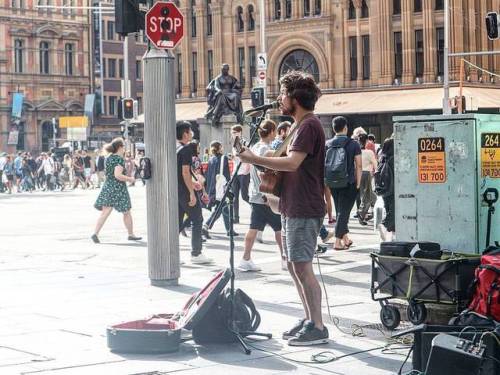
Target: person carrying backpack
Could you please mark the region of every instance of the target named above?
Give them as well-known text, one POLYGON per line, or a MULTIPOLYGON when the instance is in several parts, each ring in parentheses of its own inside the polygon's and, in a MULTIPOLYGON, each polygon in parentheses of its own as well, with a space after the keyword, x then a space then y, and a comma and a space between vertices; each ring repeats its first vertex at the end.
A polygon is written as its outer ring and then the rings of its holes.
POLYGON ((335 137, 327 142, 326 147, 325 170, 325 183, 331 190, 337 215, 337 223, 335 229, 335 235, 336 239, 334 247, 335 250, 345 250, 352 245, 352 241, 348 236, 349 230, 348 225, 349 217, 360 188, 362 172, 362 166, 361 149, 359 143, 351 139, 347 136, 348 128, 348 123, 346 117, 338 116, 333 119, 332 126, 335 133, 335 137))
POLYGON ((395 229, 395 208, 394 185, 394 142, 393 138, 389 138, 384 141, 381 151, 378 167, 374 175, 375 187, 375 193, 383 198, 386 215, 382 222, 378 227, 382 241, 393 240, 395 229))

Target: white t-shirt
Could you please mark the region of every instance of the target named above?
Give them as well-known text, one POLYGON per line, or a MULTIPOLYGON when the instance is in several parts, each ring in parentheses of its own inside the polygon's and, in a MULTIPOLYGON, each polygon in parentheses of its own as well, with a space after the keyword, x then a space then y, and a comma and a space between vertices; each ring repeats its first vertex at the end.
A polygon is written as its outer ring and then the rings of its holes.
POLYGON ((7 161, 6 157, 2 156, 1 158, 0 156, 0 171, 4 171, 3 170, 7 161))
POLYGON ((364 171, 373 172, 376 170, 377 166, 377 162, 375 156, 375 155, 372 150, 362 149, 362 170, 364 171))
MULTIPOLYGON (((249 196, 249 202, 259 204, 265 204, 265 200, 263 198, 263 194, 260 192, 259 187, 261 182, 260 178, 258 174, 258 170, 255 166, 251 166, 250 173, 249 196)), ((257 155, 262 156, 269 150, 271 150, 271 145, 262 142, 258 142, 258 143, 251 147, 252 152, 257 155)))
POLYGON ((54 169, 54 164, 53 160, 49 157, 49 158, 43 160, 41 167, 42 168, 43 168, 45 175, 51 174, 52 176, 54 169))

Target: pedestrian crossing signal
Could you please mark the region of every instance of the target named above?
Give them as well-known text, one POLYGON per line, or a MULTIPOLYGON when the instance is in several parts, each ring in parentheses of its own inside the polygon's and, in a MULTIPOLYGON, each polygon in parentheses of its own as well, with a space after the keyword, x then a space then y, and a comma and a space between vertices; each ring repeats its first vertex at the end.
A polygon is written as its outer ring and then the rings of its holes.
POLYGON ((491 40, 495 40, 499 38, 498 21, 498 14, 495 12, 489 12, 486 17, 486 21, 487 33, 489 39, 491 40))
POLYGON ((137 114, 137 101, 131 98, 126 98, 122 100, 122 112, 123 120, 129 120, 133 119, 137 117, 136 112, 137 114))

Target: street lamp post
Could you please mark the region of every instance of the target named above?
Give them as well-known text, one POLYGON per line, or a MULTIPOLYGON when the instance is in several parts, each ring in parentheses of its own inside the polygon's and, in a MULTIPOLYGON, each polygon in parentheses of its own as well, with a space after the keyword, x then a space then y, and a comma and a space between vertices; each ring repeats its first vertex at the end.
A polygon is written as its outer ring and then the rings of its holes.
POLYGON ((450 95, 449 94, 450 90, 449 85, 449 41, 450 28, 449 0, 445 0, 444 9, 445 24, 444 25, 444 61, 444 72, 443 87, 444 91, 443 104, 443 115, 450 115, 451 111, 449 99, 450 95))
MULTIPOLYGON (((265 24, 265 2, 264 0, 260 0, 260 5, 259 3, 260 9, 260 39, 261 53, 266 54, 266 48, 265 29, 266 25, 265 24)), ((266 78, 264 81, 263 92, 264 102, 268 101, 267 100, 267 68, 266 70, 266 78)), ((266 63, 267 65, 267 60, 266 63)))

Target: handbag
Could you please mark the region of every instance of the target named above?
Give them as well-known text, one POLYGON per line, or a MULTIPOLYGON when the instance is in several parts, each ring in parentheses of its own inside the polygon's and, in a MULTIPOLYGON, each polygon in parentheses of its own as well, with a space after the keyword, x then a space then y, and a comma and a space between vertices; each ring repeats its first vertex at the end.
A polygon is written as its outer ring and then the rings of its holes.
POLYGON ((225 191, 225 187, 227 183, 227 180, 223 173, 224 165, 224 160, 225 156, 223 154, 220 160, 220 167, 219 174, 216 175, 216 193, 215 197, 217 201, 221 201, 223 198, 225 191))

